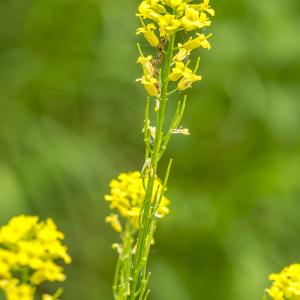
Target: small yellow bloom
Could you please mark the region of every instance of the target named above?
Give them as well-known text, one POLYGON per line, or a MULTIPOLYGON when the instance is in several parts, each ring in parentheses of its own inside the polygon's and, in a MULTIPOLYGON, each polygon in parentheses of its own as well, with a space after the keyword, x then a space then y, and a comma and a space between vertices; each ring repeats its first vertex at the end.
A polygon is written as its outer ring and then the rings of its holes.
POLYGON ((271 298, 275 300, 285 300, 284 296, 284 292, 282 290, 275 286, 272 286, 271 288, 267 290, 268 293, 271 298))
POLYGON ((160 35, 163 37, 167 37, 167 38, 171 35, 179 28, 181 24, 179 20, 177 20, 175 16, 170 14, 165 14, 165 15, 160 17, 158 21, 160 31, 160 35))
POLYGON ((14 244, 18 242, 19 240, 23 239, 24 235, 33 230, 37 225, 38 221, 38 217, 32 216, 25 216, 21 215, 21 216, 13 218, 9 221, 8 225, 1 227, 0 232, 0 243, 7 244, 14 244))
POLYGON ((159 93, 157 86, 158 82, 156 78, 155 78, 150 75, 145 75, 135 81, 139 81, 143 84, 146 91, 149 96, 153 96, 156 97, 160 94, 159 93))
POLYGON ((179 81, 178 86, 177 85, 178 90, 184 90, 192 86, 193 83, 198 81, 202 80, 202 77, 192 73, 185 72, 183 75, 183 78, 179 81))
POLYGON ((208 0, 204 0, 204 2, 200 4, 191 5, 191 7, 196 9, 201 12, 206 12, 208 13, 212 16, 216 15, 215 14, 215 10, 211 8, 211 6, 209 4, 210 1, 208 0))
POLYGON ((175 56, 174 54, 173 60, 172 58, 173 62, 180 62, 184 60, 190 55, 190 51, 189 51, 185 48, 183 46, 180 42, 178 45, 179 50, 175 56))
POLYGON ((162 3, 171 7, 175 9, 176 9, 177 12, 180 11, 184 10, 186 8, 187 2, 190 2, 187 0, 162 0, 162 3))
POLYGON ((63 268, 59 266, 55 263, 49 260, 44 263, 41 268, 40 268, 31 275, 30 279, 31 283, 35 285, 39 285, 44 282, 48 281, 50 282, 59 281, 63 281, 67 278, 63 272, 63 268))
POLYGON ((156 22, 157 22, 161 15, 159 14, 162 14, 166 12, 165 7, 159 4, 159 0, 145 0, 139 5, 138 12, 139 12, 138 16, 142 16, 144 18, 148 18, 156 22))
POLYGON ((185 15, 182 17, 181 21, 182 25, 186 31, 191 31, 196 29, 200 29, 206 27, 206 26, 210 26, 211 22, 207 17, 207 15, 203 12, 199 13, 199 11, 191 7, 187 7, 185 11, 185 15))
POLYGON ((183 46, 187 51, 191 51, 197 48, 201 47, 206 49, 210 49, 212 47, 207 39, 211 37, 212 35, 210 34, 206 36, 203 34, 201 34, 197 33, 197 37, 193 39, 191 37, 189 41, 183 44, 183 46))
POLYGON ((156 35, 154 30, 156 29, 156 26, 152 23, 149 24, 143 27, 137 29, 136 33, 137 35, 143 33, 143 34, 145 38, 152 47, 157 47, 159 44, 159 40, 156 35))
POLYGON ((183 62, 176 62, 176 64, 169 76, 169 80, 173 81, 177 81, 178 80, 183 76, 184 72, 192 72, 191 70, 187 68, 183 62))
POLYGON ((212 47, 207 39, 211 37, 212 35, 213 34, 206 35, 197 33, 197 37, 193 39, 192 40, 192 36, 189 41, 188 41, 183 44, 179 43, 178 46, 178 50, 177 54, 173 57, 173 62, 179 62, 184 60, 190 55, 191 51, 197 48, 201 47, 209 50, 212 47))
POLYGON ((122 227, 117 214, 111 214, 111 215, 106 217, 105 221, 110 224, 115 231, 119 233, 123 232, 122 231, 122 227))
POLYGON ((160 4, 160 0, 145 0, 151 7, 154 11, 160 14, 162 14, 166 13, 166 10, 164 6, 160 4))
POLYGON ((145 57, 141 55, 138 59, 137 62, 137 63, 141 64, 141 65, 143 69, 143 73, 145 76, 150 75, 148 76, 153 76, 154 74, 154 68, 151 62, 152 58, 152 56, 150 55, 146 57, 145 57))
POLYGON ((293 264, 283 269, 279 274, 271 274, 269 277, 270 280, 273 281, 272 286, 268 289, 266 291, 270 297, 274 300, 291 300, 300 299, 300 264, 293 264))
MULTIPOLYGON (((178 90, 184 90, 192 86, 193 83, 202 79, 202 77, 195 74, 194 74, 192 70, 185 66, 186 65, 182 62, 176 62, 175 66, 172 70, 171 74, 169 75, 169 79, 172 81, 176 81, 180 79, 177 86, 178 90)), ((187 133, 185 130, 184 132, 180 132, 183 133, 187 133)))

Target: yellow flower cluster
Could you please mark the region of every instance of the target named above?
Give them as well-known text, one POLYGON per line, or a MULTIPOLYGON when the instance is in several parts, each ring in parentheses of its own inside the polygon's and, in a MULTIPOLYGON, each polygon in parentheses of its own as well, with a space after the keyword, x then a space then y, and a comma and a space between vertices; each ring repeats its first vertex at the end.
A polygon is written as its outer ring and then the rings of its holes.
POLYGON ((267 291, 268 295, 275 300, 300 300, 300 264, 293 264, 283 269, 279 274, 271 274, 269 277, 270 280, 273 281, 272 285, 267 291))
MULTIPOLYGON (((69 264, 71 259, 67 252, 67 248, 60 243, 64 238, 63 233, 59 231, 52 219, 41 221, 35 216, 27 216, 21 215, 10 220, 8 224, 0 228, 0 287, 4 292, 8 300, 32 300, 34 296, 35 288, 42 283, 48 281, 62 281, 66 279, 62 268, 55 262, 60 259, 69 264)), ((42 299, 51 299, 49 295, 44 295, 42 299)))
MULTIPOLYGON (((110 202, 110 208, 118 211, 120 215, 127 219, 135 228, 138 228, 139 216, 141 210, 145 195, 145 190, 143 185, 142 176, 140 172, 136 171, 137 172, 122 173, 115 179, 110 182, 110 195, 106 195, 105 198, 106 201, 110 202)), ((165 217, 169 212, 169 200, 164 196, 163 196, 157 211, 157 217, 165 217)), ((112 214, 106 218, 106 222, 110 223, 113 228, 118 232, 122 232, 122 227, 120 223, 118 214, 112 214)), ((156 179, 154 187, 154 191, 161 189, 162 185, 159 179, 156 179)), ((156 200, 155 199, 155 195, 153 195, 152 201, 156 200)))
POLYGON ((0 280, 0 289, 4 290, 6 295, 7 300, 21 300, 19 299, 26 300, 33 300, 34 298, 34 289, 31 285, 25 284, 19 284, 18 280, 16 279, 12 279, 10 280, 0 280))
MULTIPOLYGON (((210 45, 208 38, 212 35, 205 35, 196 31, 212 25, 208 15, 214 16, 215 12, 210 6, 209 0, 205 0, 201 3, 195 3, 198 1, 188 0, 143 0, 139 6, 137 15, 140 19, 142 27, 137 29, 137 34, 143 34, 145 38, 150 45, 163 53, 164 42, 179 31, 194 32, 195 37, 190 37, 189 40, 183 43, 178 43, 178 51, 173 58, 173 63, 181 62, 180 66, 176 65, 174 69, 175 73, 171 74, 172 81, 178 81, 177 90, 183 90, 190 87, 195 82, 201 80, 201 76, 197 76, 195 73, 197 69, 193 71, 187 67, 188 62, 186 62, 192 50, 201 47, 206 49, 210 49, 210 45), (179 77, 177 72, 180 67, 181 71, 179 77)), ((143 76, 137 80, 143 84, 148 95, 156 97, 160 96, 160 83, 159 72, 155 70, 160 61, 153 60, 151 56, 145 57, 141 52, 138 61, 142 66, 143 70, 143 76), (149 66, 145 69, 146 64, 149 66), (150 63, 152 67, 149 68, 150 63)))

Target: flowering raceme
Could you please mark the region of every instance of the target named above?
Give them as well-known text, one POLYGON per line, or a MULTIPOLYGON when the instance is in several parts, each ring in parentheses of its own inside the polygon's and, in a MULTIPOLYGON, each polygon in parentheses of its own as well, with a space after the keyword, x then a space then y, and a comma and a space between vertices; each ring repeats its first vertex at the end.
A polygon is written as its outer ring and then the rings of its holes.
POLYGON ((269 277, 270 280, 273 281, 272 285, 267 291, 268 295, 274 300, 300 300, 300 264, 293 264, 283 269, 279 274, 271 274, 269 277))
MULTIPOLYGON (((106 201, 110 202, 110 208, 118 211, 120 215, 126 219, 137 229, 139 225, 139 217, 141 209, 145 196, 145 190, 143 185, 142 176, 140 172, 136 171, 135 172, 123 173, 120 174, 117 179, 112 180, 110 183, 110 195, 106 195, 105 198, 106 201)), ((169 212, 169 200, 164 196, 163 196, 158 207, 157 213, 157 217, 164 218, 169 212)), ((122 227, 119 221, 119 218, 117 214, 112 214, 105 219, 118 232, 122 232, 122 227)), ((162 185, 158 179, 155 182, 155 189, 161 193, 160 189, 162 188, 162 185)), ((156 201, 154 200, 155 195, 153 195, 152 202, 156 201)))
POLYGON ((113 244, 113 248, 117 250, 118 256, 113 285, 114 300, 146 300, 150 292, 148 285, 150 274, 147 270, 147 261, 153 242, 159 218, 165 217, 169 212, 169 200, 165 197, 165 193, 172 164, 171 158, 162 181, 158 179, 159 164, 173 135, 190 135, 189 129, 181 125, 186 105, 187 95, 180 96, 171 118, 165 117, 169 111, 167 103, 173 102, 171 95, 178 94, 191 87, 203 78, 197 73, 200 61, 199 56, 193 64, 190 59, 194 50, 199 48, 210 49, 211 47, 209 40, 212 34, 205 34, 204 29, 212 24, 209 16, 214 16, 214 10, 210 7, 209 0, 144 0, 139 3, 137 15, 141 25, 136 31, 136 35, 142 35, 148 45, 144 51, 139 43, 138 45, 139 56, 136 62, 141 66, 142 74, 136 81, 142 84, 148 96, 145 107, 144 124, 142 132, 145 144, 145 153, 143 166, 140 172, 123 173, 110 182, 110 194, 104 197, 110 204, 110 208, 114 210, 105 220, 120 234, 120 243, 113 244))
MULTIPOLYGON (((52 219, 44 221, 39 221, 38 217, 21 215, 10 220, 8 224, 0 228, 0 290, 3 290, 8 300, 15 300, 19 299, 26 300, 33 300, 36 287, 46 281, 65 281, 65 275, 62 267, 57 264, 57 260, 61 260, 68 264, 72 261, 67 252, 67 248, 60 243, 64 238, 64 234, 58 230, 52 219)), ((43 299, 56 299, 49 295, 43 295, 43 299)))
MULTIPOLYGON (((146 40, 151 46, 157 50, 157 59, 151 59, 151 64, 154 72, 145 74, 144 66, 142 64, 144 76, 136 80, 143 84, 148 95, 154 97, 160 97, 162 84, 160 76, 161 72, 159 67, 160 61, 159 57, 161 56, 164 50, 164 44, 177 32, 181 31, 192 32, 189 40, 182 43, 178 43, 178 51, 173 57, 173 62, 180 62, 187 60, 192 51, 200 47, 210 50, 210 44, 207 39, 212 35, 210 34, 206 36, 202 33, 198 31, 203 29, 211 25, 211 21, 208 16, 215 16, 215 11, 210 7, 209 0, 205 0, 201 3, 191 0, 143 0, 139 6, 137 15, 140 19, 142 27, 137 29, 137 34, 143 33, 146 40)), ((196 81, 200 81, 202 77, 196 74, 197 69, 182 74, 183 79, 178 78, 177 90, 181 91, 192 86, 196 81)))

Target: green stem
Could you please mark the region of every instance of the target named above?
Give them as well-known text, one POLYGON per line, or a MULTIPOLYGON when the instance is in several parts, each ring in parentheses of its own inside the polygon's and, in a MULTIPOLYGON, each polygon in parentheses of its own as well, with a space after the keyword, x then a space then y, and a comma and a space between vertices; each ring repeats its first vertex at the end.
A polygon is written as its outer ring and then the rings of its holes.
MULTIPOLYGON (((165 116, 169 82, 169 76, 171 68, 172 58, 174 49, 175 33, 170 38, 168 45, 168 49, 165 56, 164 67, 162 75, 162 90, 160 98, 160 107, 157 115, 156 132, 154 143, 153 151, 151 154, 151 159, 152 173, 148 180, 145 197, 141 211, 139 234, 137 240, 137 250, 134 258, 131 277, 132 278, 130 299, 133 300, 138 296, 137 290, 139 290, 139 284, 143 285, 141 290, 145 290, 148 281, 142 280, 141 282, 141 273, 146 264, 148 257, 151 240, 152 240, 155 228, 155 216, 152 211, 155 207, 151 208, 153 194, 157 191, 154 191, 154 186, 157 175, 157 170, 163 135, 163 131, 165 116)), ((149 295, 147 290, 145 298, 149 295)), ((145 269, 142 274, 145 275, 145 269)))
POLYGON ((114 295, 115 300, 126 300, 130 293, 130 272, 132 261, 133 234, 134 234, 132 225, 128 222, 125 229, 123 236, 122 247, 121 252, 119 256, 115 273, 113 289, 114 295))

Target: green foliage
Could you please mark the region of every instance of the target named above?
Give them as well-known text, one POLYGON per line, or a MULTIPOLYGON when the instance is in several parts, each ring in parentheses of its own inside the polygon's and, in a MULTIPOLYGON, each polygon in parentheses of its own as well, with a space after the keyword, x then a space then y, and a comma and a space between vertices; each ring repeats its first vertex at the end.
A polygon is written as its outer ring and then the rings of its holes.
MULTIPOLYGON (((278 271, 285 265, 300 261, 299 217, 300 171, 300 69, 298 32, 300 16, 300 1, 258 0, 212 1, 217 13, 212 30, 212 50, 208 53, 202 50, 200 70, 204 80, 195 87, 187 103, 184 125, 190 129, 191 136, 171 141, 169 150, 174 159, 173 174, 169 183, 168 197, 172 199, 171 214, 161 225, 156 238, 157 242, 149 266, 152 271, 152 300, 198 300, 200 292, 203 299, 242 300, 260 299, 267 284, 267 274, 278 271)), ((122 170, 127 171, 139 168, 144 155, 142 132, 144 103, 144 89, 133 81, 139 73, 136 63, 135 30, 138 24, 133 15, 136 9, 136 1, 54 0, 11 0, 0 2, 0 223, 4 223, 13 216, 20 213, 38 214, 43 218, 52 216, 65 234, 74 262, 67 270, 68 279, 64 287, 64 299, 111 299, 111 285, 116 256, 110 248, 115 237, 103 218, 109 212, 101 196, 107 192, 107 182, 122 170)), ((169 105, 176 110, 176 103, 169 105)))

